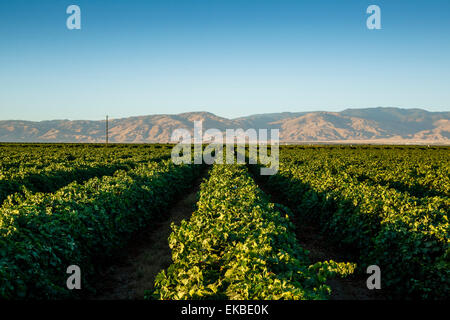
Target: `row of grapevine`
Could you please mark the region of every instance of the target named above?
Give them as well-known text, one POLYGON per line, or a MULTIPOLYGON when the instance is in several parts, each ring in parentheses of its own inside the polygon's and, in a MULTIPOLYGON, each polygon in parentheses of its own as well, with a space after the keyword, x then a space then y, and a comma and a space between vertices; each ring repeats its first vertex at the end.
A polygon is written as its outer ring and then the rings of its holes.
POLYGON ((25 170, 19 173, 6 175, 0 181, 0 204, 10 195, 17 193, 23 194, 28 192, 53 192, 74 181, 81 183, 94 177, 100 177, 113 174, 116 170, 128 170, 134 166, 134 163, 128 162, 129 163, 107 164, 93 164, 86 166, 75 167, 64 164, 58 164, 50 165, 43 170, 25 170))
POLYGON ((130 148, 105 148, 98 150, 93 149, 92 146, 76 149, 70 148, 71 153, 67 152, 67 147, 61 150, 55 146, 50 146, 44 152, 40 149, 36 150, 32 147, 22 148, 13 145, 4 149, 0 149, 1 153, 7 154, 17 152, 22 156, 27 158, 26 162, 20 162, 20 166, 12 166, 11 162, 1 161, 0 180, 0 204, 4 201, 8 195, 19 192, 23 193, 27 191, 36 192, 53 192, 75 180, 80 183, 94 177, 99 177, 112 174, 118 169, 127 170, 134 168, 137 164, 151 161, 157 161, 168 158, 170 154, 169 149, 158 150, 156 149, 142 148, 140 153, 130 148), (114 160, 109 159, 114 154, 114 160))
MULTIPOLYGON (((321 152, 311 149, 295 149, 285 152, 278 174, 268 178, 268 185, 293 208, 297 214, 304 218, 316 221, 330 237, 339 243, 356 249, 359 253, 362 266, 379 265, 382 271, 384 287, 399 296, 430 298, 445 298, 450 290, 450 259, 448 210, 450 206, 449 198, 443 192, 441 196, 429 196, 433 190, 421 197, 412 196, 410 192, 402 191, 385 184, 377 184, 376 171, 370 169, 370 161, 363 165, 367 166, 366 175, 375 177, 370 182, 349 173, 357 171, 349 163, 356 161, 349 151, 341 150, 332 157, 327 151, 321 152)), ((391 167, 392 158, 379 158, 377 166, 391 167)), ((436 158, 436 163, 448 170, 448 160, 436 158)), ((448 192, 448 181, 442 176, 443 190, 448 192)), ((411 172, 404 161, 404 172, 411 172)), ((390 179, 396 179, 394 174, 390 179)), ((385 154, 386 150, 378 156, 385 154)))
POLYGON ((342 175, 345 173, 359 181, 365 181, 374 185, 383 185, 417 197, 440 196, 450 196, 450 161, 449 157, 450 149, 446 148, 395 147, 395 149, 388 147, 381 148, 377 147, 344 147, 338 148, 329 146, 317 148, 306 147, 288 148, 282 149, 281 154, 283 160, 300 164, 305 163, 309 165, 325 166, 329 169, 342 175))
POLYGON ((257 186, 243 165, 216 165, 211 169, 209 178, 202 183, 196 210, 189 221, 183 220, 179 226, 172 225, 173 231, 169 238, 173 264, 166 270, 161 271, 156 278, 154 292, 148 292, 147 298, 184 300, 186 299, 326 299, 331 290, 325 283, 327 277, 334 275, 344 275, 353 272, 355 265, 348 263, 338 263, 331 261, 310 265, 306 251, 298 245, 289 216, 290 212, 287 208, 270 203, 267 197, 257 186))
POLYGON ((92 179, 83 184, 72 183, 54 193, 45 194, 40 193, 24 198, 22 203, 14 204, 6 204, 1 208, 0 217, 0 297, 5 299, 26 298, 42 299, 71 297, 74 293, 66 288, 66 268, 70 265, 78 265, 82 271, 84 289, 89 289, 96 268, 105 259, 126 243, 130 236, 152 220, 162 216, 174 197, 189 186, 200 170, 199 166, 189 165, 174 166, 169 160, 158 163, 142 164, 129 171, 118 171, 112 176, 92 179))
POLYGON ((43 169, 51 164, 62 163, 77 165, 101 162, 102 163, 112 163, 133 158, 134 162, 143 162, 151 160, 169 159, 172 146, 168 145, 126 145, 116 144, 112 145, 82 144, 41 144, 37 145, 27 144, 0 144, 0 172, 13 172, 31 168, 38 169, 43 169))

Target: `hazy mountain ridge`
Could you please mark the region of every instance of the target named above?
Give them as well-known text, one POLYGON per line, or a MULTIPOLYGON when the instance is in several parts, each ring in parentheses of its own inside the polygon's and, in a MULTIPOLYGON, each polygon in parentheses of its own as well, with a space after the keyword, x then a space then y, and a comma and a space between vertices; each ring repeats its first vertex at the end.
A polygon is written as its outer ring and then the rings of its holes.
MULTIPOLYGON (((141 143, 146 142, 169 142, 172 132, 180 127, 193 132, 193 121, 203 121, 203 129, 216 128, 224 132, 225 129, 280 129, 280 141, 297 143, 301 142, 350 141, 354 142, 361 141, 411 142, 450 143, 450 112, 430 112, 418 109, 380 108, 370 108, 366 109, 348 109, 341 112, 312 112, 259 114, 233 119, 220 117, 208 112, 194 112, 171 115, 165 114, 134 117, 109 120, 109 138, 111 142, 141 143)), ((0 142, 105 142, 105 121, 71 120, 59 120, 35 122, 30 121, 10 120, 0 122, 0 142)))

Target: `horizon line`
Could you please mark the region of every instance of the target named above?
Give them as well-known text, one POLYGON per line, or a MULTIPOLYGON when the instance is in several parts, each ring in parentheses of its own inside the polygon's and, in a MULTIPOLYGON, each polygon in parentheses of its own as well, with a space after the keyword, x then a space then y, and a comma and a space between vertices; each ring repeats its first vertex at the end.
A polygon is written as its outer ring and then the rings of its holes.
POLYGON ((430 113, 449 113, 450 111, 432 111, 425 108, 413 107, 410 108, 406 107, 388 107, 378 106, 376 107, 346 108, 339 111, 314 110, 312 111, 284 111, 276 112, 260 113, 250 114, 242 116, 230 118, 223 116, 218 115, 212 112, 206 111, 189 111, 177 113, 157 113, 141 115, 134 115, 119 117, 112 117, 107 114, 101 119, 55 119, 36 120, 16 119, 0 119, 0 122, 11 121, 36 122, 68 121, 89 121, 93 122, 102 121, 107 121, 104 119, 108 116, 110 121, 115 120, 120 120, 132 118, 136 118, 156 116, 174 116, 186 114, 197 114, 204 113, 211 114, 215 116, 229 120, 236 120, 249 117, 256 116, 268 115, 283 114, 297 114, 318 113, 322 112, 331 113, 340 113, 349 110, 357 110, 380 109, 387 109, 410 110, 417 110, 424 111, 430 113))

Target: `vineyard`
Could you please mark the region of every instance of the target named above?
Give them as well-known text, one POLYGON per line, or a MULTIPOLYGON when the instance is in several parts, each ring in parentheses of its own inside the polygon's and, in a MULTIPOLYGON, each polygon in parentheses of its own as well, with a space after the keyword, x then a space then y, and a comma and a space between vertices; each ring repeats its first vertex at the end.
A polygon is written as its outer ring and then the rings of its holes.
POLYGON ((450 147, 382 146, 280 146, 280 167, 275 175, 260 176, 264 160, 258 164, 174 164, 171 160, 172 145, 28 144, 2 144, 0 150, 0 299, 82 299, 97 294, 99 274, 121 254, 128 251, 136 236, 144 232, 158 232, 155 226, 158 222, 172 219, 168 213, 190 190, 198 190, 190 215, 178 223, 172 223, 169 234, 164 240, 170 253, 170 263, 158 265, 159 271, 140 299, 186 300, 201 299, 264 300, 324 300, 334 297, 336 279, 357 279, 365 286, 367 266, 376 265, 381 269, 382 296, 387 299, 446 299, 450 292, 449 210, 450 206, 450 147), (312 259, 310 253, 299 240, 304 226, 312 226, 323 239, 322 245, 345 253, 341 259, 312 259), (72 264, 81 268, 82 290, 68 290, 66 269, 72 264))
POLYGON ((356 147, 294 148, 290 147, 283 152, 279 173, 270 177, 267 182, 298 215, 300 219, 313 220, 335 242, 356 253, 359 266, 363 269, 369 265, 378 265, 383 271, 383 283, 397 297, 445 298, 450 291, 450 271, 449 226, 450 160, 448 148, 390 147, 356 147))

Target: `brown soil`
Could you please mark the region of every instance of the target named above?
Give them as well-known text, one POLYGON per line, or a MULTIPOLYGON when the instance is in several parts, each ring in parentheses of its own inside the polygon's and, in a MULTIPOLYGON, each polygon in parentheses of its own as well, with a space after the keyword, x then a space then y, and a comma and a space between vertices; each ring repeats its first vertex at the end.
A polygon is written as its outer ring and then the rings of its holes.
POLYGON ((182 197, 173 205, 172 205, 167 213, 167 219, 152 224, 146 229, 139 233, 135 238, 130 241, 128 246, 119 252, 114 264, 99 275, 99 280, 97 286, 97 294, 87 299, 96 300, 134 300, 143 299, 146 290, 152 290, 154 285, 154 280, 157 274, 163 269, 167 268, 172 262, 171 255, 171 251, 168 244, 168 237, 172 231, 171 224, 178 224, 184 219, 189 219, 192 213, 195 209, 196 197, 202 178, 199 178, 194 184, 195 187, 187 194, 182 197))

